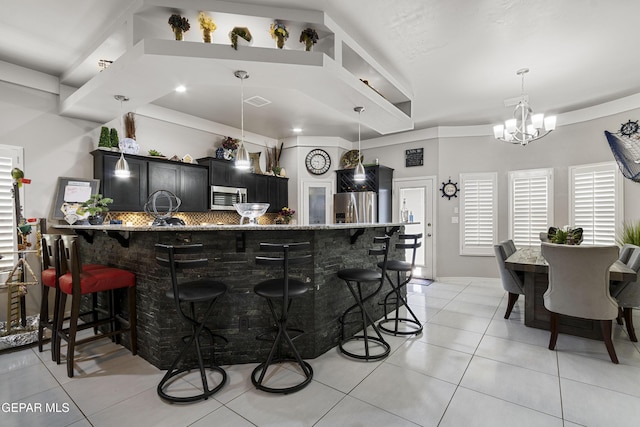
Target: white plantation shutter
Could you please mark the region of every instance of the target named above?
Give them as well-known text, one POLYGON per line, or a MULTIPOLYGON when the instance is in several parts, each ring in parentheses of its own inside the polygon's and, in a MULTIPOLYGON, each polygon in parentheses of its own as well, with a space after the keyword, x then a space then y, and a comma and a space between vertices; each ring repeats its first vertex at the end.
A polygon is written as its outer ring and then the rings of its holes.
POLYGON ((509 172, 509 222, 510 226, 509 235, 517 247, 530 246, 540 246, 539 233, 548 230, 549 226, 553 225, 553 176, 552 169, 540 169, 538 170, 517 171, 509 172))
POLYGON ((583 244, 600 245, 615 244, 618 233, 618 227, 621 223, 622 213, 622 181, 616 163, 612 162, 605 163, 570 167, 570 192, 571 196, 570 211, 570 225, 583 228, 583 244))
POLYGON ((493 256, 493 246, 496 242, 497 218, 497 173, 483 173, 481 174, 460 174, 461 187, 460 238, 461 255, 480 255, 493 256))
POLYGON ((15 250, 16 230, 14 224, 14 202, 12 194, 12 186, 13 180, 11 176, 11 170, 15 167, 21 167, 18 161, 22 156, 22 149, 17 147, 0 146, 0 254, 2 254, 2 259, 0 259, 0 271, 8 271, 13 267, 15 260, 15 254, 11 253, 15 250))

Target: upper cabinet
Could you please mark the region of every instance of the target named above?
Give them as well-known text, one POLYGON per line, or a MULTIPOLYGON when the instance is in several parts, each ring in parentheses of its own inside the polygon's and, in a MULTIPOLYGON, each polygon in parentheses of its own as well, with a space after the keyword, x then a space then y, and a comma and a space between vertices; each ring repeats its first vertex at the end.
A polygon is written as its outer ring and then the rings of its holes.
POLYGON ((115 167, 116 163, 120 157, 120 153, 107 151, 97 150, 92 153, 94 160, 94 178, 100 179, 100 193, 115 200, 108 208, 114 211, 142 211, 148 195, 147 186, 147 159, 137 156, 127 156, 127 160, 131 173, 130 178, 121 178, 114 175, 115 167))
POLYGON ((143 156, 125 155, 132 175, 128 178, 119 178, 114 175, 115 165, 121 153, 97 150, 91 153, 94 157, 94 177, 101 180, 101 193, 106 197, 114 198, 114 202, 109 206, 112 211, 124 211, 139 212, 144 211, 144 205, 149 195, 158 190, 168 190, 180 198, 182 203, 179 211, 188 212, 203 212, 208 210, 208 169, 204 166, 149 158, 143 156))
POLYGON ((237 98, 238 79, 233 76, 232 70, 247 69, 252 77, 245 82, 246 87, 259 87, 262 97, 271 98, 271 107, 286 115, 288 111, 314 111, 317 117, 343 124, 355 122, 354 102, 367 106, 361 120, 363 125, 383 135, 413 129, 413 94, 399 71, 382 65, 328 15, 322 11, 241 4, 225 1, 184 0, 180 2, 165 0, 145 0, 131 3, 128 10, 123 10, 121 20, 110 24, 112 28, 105 28, 103 42, 95 42, 92 49, 61 77, 61 84, 69 88, 61 95, 60 114, 101 122, 111 121, 120 114, 120 105, 112 99, 114 94, 126 94, 130 99, 126 106, 129 111, 143 112, 145 116, 172 120, 167 110, 198 116, 193 110, 195 103, 171 102, 177 80, 199 90, 189 94, 193 97, 207 97, 209 107, 216 108, 212 101, 226 107, 237 98), (175 12, 189 20, 191 27, 182 41, 176 41, 167 19, 175 12), (217 27, 210 43, 204 43, 197 19, 198 12, 203 9, 214 20, 217 27), (249 28, 253 38, 250 45, 231 48, 228 33, 236 26, 249 28), (290 33, 284 49, 278 49, 268 30, 275 19, 284 24, 290 33), (320 38, 309 52, 299 40, 302 29, 314 28, 320 38), (108 68, 98 71, 97 59, 112 61, 108 68))

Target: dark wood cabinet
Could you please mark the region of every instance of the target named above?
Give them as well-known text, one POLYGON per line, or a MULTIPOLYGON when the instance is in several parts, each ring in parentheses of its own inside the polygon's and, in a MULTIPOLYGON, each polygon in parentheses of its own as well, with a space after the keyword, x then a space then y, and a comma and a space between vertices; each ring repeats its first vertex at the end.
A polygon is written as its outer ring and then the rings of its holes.
POLYGON ((282 178, 273 176, 256 174, 249 174, 244 178, 247 185, 247 200, 250 202, 265 202, 271 204, 267 213, 274 213, 279 212, 281 208, 288 205, 288 178, 282 178))
POLYGON ((208 210, 208 169, 200 165, 183 164, 172 162, 155 161, 151 160, 148 164, 149 194, 159 190, 167 190, 175 194, 182 202, 180 207, 180 211, 187 212, 202 212, 208 210))
POLYGON ((250 173, 238 170, 235 166, 234 162, 221 159, 218 159, 211 157, 197 159, 197 163, 208 167, 209 171, 209 185, 232 187, 247 187, 243 183, 245 176, 250 173))
POLYGON ((125 155, 132 175, 128 178, 119 178, 114 175, 115 165, 121 153, 97 150, 91 153, 94 157, 94 177, 101 180, 101 193, 106 197, 114 198, 114 203, 109 206, 112 211, 122 211, 139 212, 144 211, 144 205, 149 195, 158 190, 167 190, 173 193, 183 201, 179 211, 188 212, 203 212, 208 210, 209 204, 208 168, 204 166, 150 158, 145 156, 125 155))
POLYGON ((147 184, 148 180, 147 173, 147 162, 145 158, 140 158, 136 156, 124 155, 127 161, 132 175, 128 178, 121 178, 114 175, 115 167, 116 163, 120 157, 120 153, 97 150, 92 153, 94 158, 94 178, 100 179, 100 192, 103 196, 112 198, 115 201, 108 207, 113 211, 143 211, 148 193, 147 184))
POLYGON ((373 191, 377 193, 378 205, 378 210, 377 217, 379 222, 392 222, 392 191, 393 169, 385 166, 374 165, 372 166, 365 166, 365 170, 366 178, 364 182, 355 182, 353 178, 354 169, 349 169, 337 170, 337 193, 359 191, 373 191))

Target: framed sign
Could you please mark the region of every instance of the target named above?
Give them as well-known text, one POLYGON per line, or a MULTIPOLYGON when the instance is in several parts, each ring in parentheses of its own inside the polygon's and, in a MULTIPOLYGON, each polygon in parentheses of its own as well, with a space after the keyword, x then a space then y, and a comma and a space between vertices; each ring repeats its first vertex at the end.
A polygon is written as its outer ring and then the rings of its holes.
POLYGON ((409 149, 405 150, 405 167, 423 166, 424 162, 424 148, 416 148, 414 149, 409 149))
POLYGON ((52 208, 51 218, 56 219, 64 219, 65 214, 62 210, 63 205, 68 206, 79 205, 86 201, 93 194, 98 194, 100 182, 98 179, 75 178, 65 177, 59 177, 56 194, 52 208))

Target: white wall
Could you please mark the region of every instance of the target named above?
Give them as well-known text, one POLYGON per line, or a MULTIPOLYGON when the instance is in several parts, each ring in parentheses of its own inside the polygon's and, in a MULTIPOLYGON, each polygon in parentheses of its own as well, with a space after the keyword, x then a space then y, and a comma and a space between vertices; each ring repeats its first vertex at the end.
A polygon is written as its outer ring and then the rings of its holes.
MULTIPOLYGON (((365 141, 363 149, 367 162, 379 157, 381 164, 394 168, 394 178, 400 178, 429 175, 437 175, 439 182, 447 181, 451 177, 452 181, 459 182, 459 174, 465 172, 498 172, 498 240, 508 239, 508 171, 517 170, 554 167, 554 207, 555 224, 567 224, 569 220, 568 207, 568 166, 614 160, 603 131, 617 131, 622 123, 640 118, 640 109, 579 123, 562 126, 547 136, 524 147, 497 141, 491 136, 476 136, 432 139, 411 141, 405 136, 402 143, 386 147, 367 149, 366 144, 375 145, 375 140, 365 141), (425 166, 405 168, 404 163, 404 149, 424 147, 425 166)), ((493 257, 459 256, 459 224, 453 224, 454 208, 459 206, 459 198, 448 199, 436 196, 438 237, 436 245, 438 276, 471 276, 498 277, 497 266, 493 257)), ((640 184, 624 179, 624 220, 629 221, 640 220, 640 184)))

